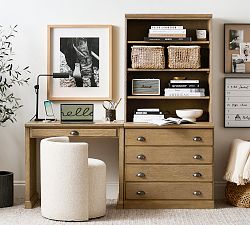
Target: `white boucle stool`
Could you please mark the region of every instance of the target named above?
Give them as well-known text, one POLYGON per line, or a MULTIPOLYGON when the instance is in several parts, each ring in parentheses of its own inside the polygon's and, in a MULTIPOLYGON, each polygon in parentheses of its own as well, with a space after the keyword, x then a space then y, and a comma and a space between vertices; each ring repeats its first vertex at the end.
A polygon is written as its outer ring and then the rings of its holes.
POLYGON ((81 142, 69 142, 69 137, 54 137, 41 140, 41 158, 41 210, 42 216, 52 220, 75 221, 85 221, 90 218, 94 218, 104 216, 106 211, 106 166, 104 162, 100 160, 88 158, 88 144, 81 142))

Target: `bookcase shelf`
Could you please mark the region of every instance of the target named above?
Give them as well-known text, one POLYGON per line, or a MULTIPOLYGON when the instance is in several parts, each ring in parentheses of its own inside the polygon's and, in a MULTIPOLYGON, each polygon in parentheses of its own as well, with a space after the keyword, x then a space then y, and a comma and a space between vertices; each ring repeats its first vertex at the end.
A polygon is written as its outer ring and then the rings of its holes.
POLYGON ((211 96, 212 84, 212 73, 211 69, 212 57, 211 51, 212 45, 211 15, 207 14, 200 14, 190 15, 180 14, 176 15, 170 14, 163 14, 153 15, 147 14, 139 15, 131 14, 126 16, 126 68, 125 91, 125 122, 133 122, 133 115, 137 108, 158 108, 164 112, 170 112, 170 115, 176 117, 175 112, 176 109, 192 108, 203 109, 204 113, 202 117, 198 120, 204 122, 212 122, 212 100, 211 96), (131 68, 131 48, 133 45, 154 46, 165 46, 165 69, 135 69, 131 68), (202 48, 200 50, 201 62, 201 68, 195 69, 174 69, 168 68, 168 52, 166 47, 170 45, 185 46, 194 45, 198 45, 202 48), (164 89, 168 87, 170 80, 177 76, 185 77, 189 80, 199 80, 205 90, 205 97, 175 96, 164 96, 164 89), (148 32, 151 26, 182 26, 186 31, 187 37, 191 37, 192 41, 144 41, 144 37, 148 37, 148 32), (160 79, 160 96, 144 96, 132 95, 132 80, 135 79, 160 79), (207 40, 196 40, 196 29, 206 30, 207 34, 207 40))

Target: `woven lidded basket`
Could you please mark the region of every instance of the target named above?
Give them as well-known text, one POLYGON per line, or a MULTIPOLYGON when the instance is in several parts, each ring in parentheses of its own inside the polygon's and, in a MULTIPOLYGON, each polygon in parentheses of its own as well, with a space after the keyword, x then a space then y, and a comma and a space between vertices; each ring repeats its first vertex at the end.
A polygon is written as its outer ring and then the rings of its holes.
POLYGON ((230 182, 227 182, 226 188, 225 191, 225 196, 228 202, 233 205, 239 207, 250 208, 250 183, 243 185, 238 185, 234 183, 230 182))
POLYGON ((162 46, 134 46, 130 47, 132 48, 131 54, 132 66, 133 69, 163 69, 165 68, 165 64, 164 47, 162 46))
POLYGON ((194 68, 200 68, 200 46, 168 46, 168 64, 169 68, 184 68, 182 69, 188 68, 196 69, 194 68))

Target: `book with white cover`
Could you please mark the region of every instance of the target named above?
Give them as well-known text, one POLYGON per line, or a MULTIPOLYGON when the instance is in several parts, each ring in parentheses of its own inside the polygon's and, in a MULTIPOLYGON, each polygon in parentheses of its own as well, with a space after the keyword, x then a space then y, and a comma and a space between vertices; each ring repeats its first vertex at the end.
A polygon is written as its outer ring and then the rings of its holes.
POLYGON ((201 92, 205 92, 205 88, 166 88, 164 89, 165 93, 194 93, 201 92))
POLYGON ((149 33, 152 34, 161 34, 159 33, 168 34, 186 34, 186 29, 149 29, 149 33))
POLYGON ((199 83, 199 80, 170 80, 170 83, 199 83))
POLYGON ((140 108, 136 110, 139 112, 141 111, 142 112, 160 112, 160 109, 158 108, 140 108))
POLYGON ((151 29, 183 29, 183 26, 151 26, 151 29))
POLYGON ((170 96, 175 97, 181 96, 180 97, 182 96, 193 97, 204 97, 205 95, 206 94, 201 92, 198 92, 194 93, 165 93, 166 98, 167 97, 172 97, 170 96))
POLYGON ((160 120, 164 119, 164 115, 148 115, 150 114, 144 115, 137 115, 135 114, 133 118, 133 122, 147 122, 151 120, 160 120))
POLYGON ((180 125, 178 124, 191 124, 196 122, 191 122, 191 121, 179 118, 167 117, 169 118, 159 120, 155 119, 157 120, 150 120, 148 123, 154 124, 160 126, 167 125, 176 124, 180 125))

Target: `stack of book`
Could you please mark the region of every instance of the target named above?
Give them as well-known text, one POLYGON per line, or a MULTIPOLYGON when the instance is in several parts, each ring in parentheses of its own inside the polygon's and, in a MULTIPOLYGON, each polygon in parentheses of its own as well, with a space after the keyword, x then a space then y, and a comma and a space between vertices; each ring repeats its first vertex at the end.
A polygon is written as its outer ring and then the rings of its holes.
POLYGON ((183 28, 183 26, 151 26, 151 27, 149 30, 148 37, 145 37, 144 40, 147 41, 153 40, 154 41, 158 41, 156 40, 163 41, 191 41, 191 37, 186 37, 186 29, 183 28))
POLYGON ((137 109, 135 113, 134 112, 133 122, 148 122, 152 120, 160 120, 164 119, 164 115, 160 110, 159 108, 144 108, 140 109, 137 109))
POLYGON ((170 88, 165 88, 165 96, 195 96, 200 97, 205 96, 205 88, 201 88, 199 80, 170 80, 169 87, 170 88))

